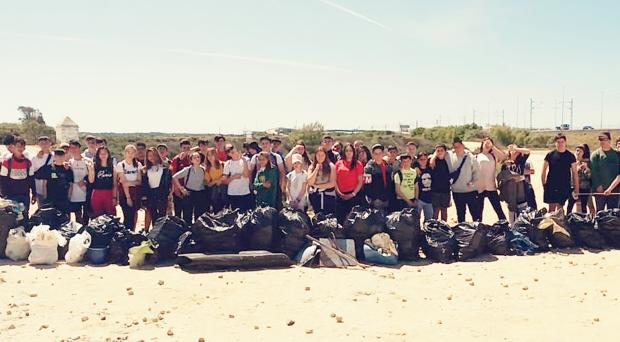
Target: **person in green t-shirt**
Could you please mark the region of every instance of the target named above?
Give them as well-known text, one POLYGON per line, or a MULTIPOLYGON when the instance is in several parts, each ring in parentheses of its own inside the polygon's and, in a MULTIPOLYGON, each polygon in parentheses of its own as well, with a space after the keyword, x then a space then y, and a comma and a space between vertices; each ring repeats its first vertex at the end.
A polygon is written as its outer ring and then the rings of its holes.
MULTIPOLYGON (((611 143, 611 134, 608 132, 602 132, 598 137, 600 148, 593 152, 590 158, 591 168, 591 175, 592 189, 597 193, 603 193, 613 182, 618 174, 619 156, 617 151, 612 148, 611 143)), ((606 209, 613 209, 618 207, 619 199, 619 195, 595 195, 596 205, 596 210, 599 211, 606 209)), ((620 189, 613 189, 616 194, 620 189)))
POLYGON ((277 194, 276 189, 278 182, 278 175, 277 171, 271 163, 269 159, 269 152, 264 151, 259 153, 257 157, 259 168, 259 170, 256 175, 253 185, 256 195, 256 205, 266 205, 276 208, 276 198, 277 194))
POLYGON ((416 182, 417 174, 415 170, 411 168, 412 158, 407 154, 402 154, 400 157, 400 165, 401 169, 395 172, 393 176, 394 180, 396 194, 398 199, 400 208, 408 208, 417 207, 416 199, 416 195, 418 191, 416 182))

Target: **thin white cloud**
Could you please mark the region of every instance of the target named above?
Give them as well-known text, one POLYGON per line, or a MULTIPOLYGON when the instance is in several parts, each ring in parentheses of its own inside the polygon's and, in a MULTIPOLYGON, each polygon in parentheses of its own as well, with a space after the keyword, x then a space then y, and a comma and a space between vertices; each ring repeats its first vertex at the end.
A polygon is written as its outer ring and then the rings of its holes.
POLYGON ((365 15, 343 6, 334 2, 327 0, 317 0, 323 3, 353 16, 384 29, 392 32, 392 28, 384 24, 365 15))
POLYGON ((207 52, 183 49, 163 49, 163 51, 193 55, 233 60, 244 61, 258 63, 280 65, 292 67, 326 70, 346 72, 350 70, 337 67, 301 62, 287 60, 266 58, 234 55, 214 52, 207 52))
MULTIPOLYGON (((350 72, 350 70, 338 67, 302 62, 280 59, 266 58, 228 54, 215 52, 208 52, 185 49, 152 49, 159 51, 191 55, 204 56, 216 58, 257 63, 268 64, 299 68, 345 72, 350 72)), ((14 33, 6 33, 0 32, 0 35, 8 35, 20 37, 34 38, 39 39, 53 41, 59 41, 71 43, 89 44, 100 47, 115 48, 119 48, 119 45, 115 45, 100 41, 90 40, 77 37, 49 35, 14 33)))

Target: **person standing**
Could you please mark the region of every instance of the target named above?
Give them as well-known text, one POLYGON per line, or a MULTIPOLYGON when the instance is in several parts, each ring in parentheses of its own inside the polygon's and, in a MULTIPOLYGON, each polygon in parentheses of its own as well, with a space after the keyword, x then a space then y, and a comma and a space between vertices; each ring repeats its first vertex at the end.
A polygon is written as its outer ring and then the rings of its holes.
POLYGON ((283 154, 282 149, 282 142, 280 138, 276 137, 271 140, 271 148, 270 152, 276 153, 277 154, 284 160, 285 155, 283 154))
POLYGON ((84 225, 88 223, 88 206, 87 202, 88 188, 88 165, 92 163, 92 162, 81 155, 81 143, 77 140, 70 140, 70 153, 72 157, 69 162, 70 168, 73 174, 73 182, 70 189, 70 211, 75 215, 76 221, 84 225))
MULTIPOLYGON (((275 184, 276 193, 276 209, 281 209, 282 204, 282 195, 285 191, 286 183, 285 179, 286 173, 283 159, 280 155, 271 151, 271 138, 264 136, 259 139, 261 150, 268 153, 269 159, 272 165, 277 173, 278 179, 277 184, 275 184)), ((260 166, 257 161, 258 155, 252 157, 249 163, 249 167, 251 171, 254 176, 259 170, 260 166)))
POLYGON ((575 155, 577 162, 577 172, 579 176, 579 196, 578 201, 569 196, 567 208, 567 213, 572 213, 576 203, 577 212, 582 213, 587 213, 589 208, 592 215, 597 214, 590 193, 592 192, 591 185, 590 150, 587 144, 577 145, 575 149, 575 155))
POLYGON ((440 144, 435 147, 435 151, 431 157, 429 163, 429 165, 432 170, 431 196, 433 209, 433 219, 440 219, 447 222, 447 209, 451 206, 450 189, 450 173, 447 160, 446 162, 447 145, 443 144, 440 144))
POLYGON ((140 191, 141 181, 139 171, 142 167, 141 163, 137 161, 136 157, 137 149, 135 146, 130 144, 125 147, 124 152, 124 159, 116 165, 116 173, 118 177, 119 187, 119 194, 120 204, 123 212, 124 224, 127 229, 132 230, 136 227, 137 211, 140 207, 141 199, 140 191))
POLYGON ((336 152, 334 152, 332 148, 333 146, 334 140, 331 136, 327 135, 324 135, 322 139, 321 146, 324 147, 327 152, 328 158, 331 162, 335 164, 340 158, 340 155, 336 152))
MULTIPOLYGON (((393 145, 389 145, 387 149, 387 153, 383 159, 392 169, 394 173, 400 169, 400 157, 397 152, 399 152, 397 147, 393 145)), ((413 157, 412 160, 414 159, 413 157)))
MULTIPOLYGON (((169 195, 171 191, 171 182, 172 176, 169 167, 163 163, 159 153, 154 147, 147 148, 145 166, 141 169, 142 185, 142 193, 147 199, 147 209, 153 223, 166 214, 169 195)), ((145 231, 149 230, 150 226, 145 223, 145 231)))
POLYGON ((50 206, 65 214, 70 215, 70 188, 74 181, 73 173, 69 165, 65 160, 65 151, 61 149, 54 150, 53 164, 48 168, 43 171, 43 176, 46 181, 46 190, 47 196, 45 200, 45 204, 50 206))
POLYGON ((37 188, 37 200, 40 206, 44 205, 47 196, 46 175, 48 175, 54 158, 51 149, 51 141, 49 137, 45 136, 38 137, 38 145, 40 149, 38 153, 32 157, 31 161, 35 179, 35 183, 37 188))
POLYGON ((258 172, 256 174, 253 185, 255 193, 256 206, 264 205, 265 206, 276 207, 276 203, 278 175, 274 165, 270 162, 269 157, 270 152, 262 151, 257 156, 259 168, 258 172))
MULTIPOLYGON (((336 217, 342 225, 353 207, 363 203, 363 200, 359 194, 364 184, 364 168, 357 158, 356 152, 351 144, 347 143, 343 149, 344 155, 343 159, 337 161, 335 165, 336 173, 336 217)), ((329 150, 322 146, 326 150, 329 157, 329 150)))
POLYGON ((162 161, 163 165, 167 165, 170 166, 171 162, 170 158, 168 157, 169 149, 167 145, 163 143, 161 143, 157 145, 157 151, 162 161))
POLYGON ((554 137, 556 149, 548 153, 545 158, 541 175, 541 179, 544 190, 544 202, 549 205, 549 211, 553 212, 563 207, 570 196, 576 199, 578 198, 579 180, 577 170, 577 161, 573 153, 567 150, 566 145, 566 138, 561 132, 554 137))
POLYGON ((308 182, 309 200, 315 213, 334 214, 336 205, 336 169, 334 164, 329 161, 324 147, 319 146, 315 152, 313 162, 309 169, 308 182))
POLYGON ((392 167, 384 161, 384 147, 380 144, 376 144, 372 146, 371 150, 373 157, 364 168, 365 178, 366 176, 365 193, 368 203, 373 207, 377 209, 382 209, 389 210, 395 199, 394 186, 392 175, 393 173, 392 167))
POLYGON ((304 211, 305 212, 307 205, 307 182, 308 176, 307 171, 303 169, 304 160, 301 154, 294 154, 292 157, 292 171, 287 174, 287 202, 289 207, 304 211))
POLYGON ((215 148, 208 148, 206 152, 205 169, 205 183, 207 187, 207 193, 208 199, 207 210, 211 210, 216 213, 222 210, 226 204, 226 200, 227 188, 222 179, 223 173, 224 163, 219 160, 215 148))
POLYGON ((470 152, 466 150, 461 138, 455 138, 453 141, 453 151, 448 151, 446 159, 450 172, 451 188, 456 209, 458 222, 465 222, 466 212, 466 208, 469 209, 470 214, 474 222, 479 222, 482 220, 476 186, 479 170, 479 165, 476 159, 470 152))
POLYGON ((227 150, 225 146, 226 144, 226 140, 224 136, 222 135, 216 135, 214 138, 215 146, 218 158, 221 162, 223 162, 227 161, 228 153, 227 155, 227 150))
POLYGON ((488 198, 499 220, 506 220, 506 217, 501 206, 500 199, 497 189, 496 175, 497 173, 497 165, 506 159, 505 153, 496 147, 492 139, 487 137, 483 139, 480 148, 480 152, 476 156, 476 160, 479 165, 479 170, 478 179, 476 185, 478 193, 480 216, 482 219, 484 208, 484 199, 488 198))
POLYGON ((229 157, 231 158, 224 163, 224 173, 222 183, 228 185, 227 191, 228 201, 232 209, 239 209, 242 211, 248 211, 254 207, 254 201, 250 191, 250 180, 251 172, 246 159, 242 157, 240 152, 232 146, 227 149, 229 157))
POLYGON ((416 193, 419 193, 416 182, 417 174, 416 170, 411 168, 412 158, 407 154, 401 154, 400 159, 401 169, 394 172, 394 177, 395 190, 398 200, 397 209, 410 208, 414 208, 418 206, 416 193))
POLYGON ((24 206, 23 216, 26 221, 29 216, 29 212, 30 204, 37 204, 37 191, 35 183, 34 174, 31 161, 25 157, 24 153, 26 145, 26 141, 20 137, 16 137, 12 142, 11 155, 7 158, 3 160, 0 170, 0 188, 2 196, 21 204, 24 206))
POLYGON ((94 157, 93 164, 88 167, 89 184, 91 184, 92 192, 90 202, 91 209, 93 218, 106 214, 116 216, 117 194, 117 189, 116 174, 111 153, 107 147, 99 147, 94 157))
POLYGON ((90 161, 94 160, 94 157, 97 151, 97 144, 96 139, 95 137, 91 135, 87 135, 85 138, 85 142, 87 147, 82 154, 83 157, 92 160, 90 161))
POLYGON ((293 170, 293 166, 292 157, 295 154, 300 154, 302 157, 302 169, 307 171, 309 167, 312 163, 308 155, 305 144, 302 140, 299 140, 290 152, 286 155, 284 159, 286 168, 286 170, 293 170))
MULTIPOLYGON (((620 163, 618 152, 611 147, 611 136, 609 132, 602 132, 598 137, 600 147, 592 153, 590 160, 591 166, 591 175, 592 189, 599 194, 603 193, 612 183, 615 179, 617 175, 618 164, 620 163)), ((619 203, 620 195, 595 195, 596 209, 598 211, 617 208, 619 203)), ((620 188, 614 188, 611 193, 616 193, 620 192, 620 188)))
POLYGON ((427 221, 433 218, 434 212, 432 202, 432 185, 433 181, 432 170, 429 165, 429 158, 427 153, 423 152, 418 154, 417 158, 416 181, 417 184, 418 210, 420 216, 424 213, 424 221, 427 221))
MULTIPOLYGON (((191 144, 188 139, 182 139, 179 144, 180 148, 179 152, 176 156, 172 158, 170 165, 171 172, 173 175, 177 173, 182 170, 182 169, 191 165, 190 158, 190 152, 191 144)), ((177 187, 173 182, 173 197, 174 215, 180 218, 183 216, 184 198, 181 191, 181 188, 177 187)), ((180 185, 184 185, 183 183, 183 179, 180 180, 180 185)))
POLYGON ((205 170, 201 163, 201 156, 199 152, 192 152, 190 156, 191 165, 184 168, 173 175, 173 182, 180 192, 183 199, 182 204, 182 217, 187 224, 191 224, 201 216, 206 211, 207 205, 207 200, 205 184, 205 170), (179 182, 183 179, 183 183, 179 182))
POLYGON ((524 181, 525 193, 528 207, 532 209, 536 210, 537 206, 535 194, 531 180, 531 175, 535 174, 535 170, 528 161, 530 154, 530 149, 522 148, 515 144, 509 144, 507 155, 511 163, 504 163, 509 170, 518 174, 524 176, 524 181))

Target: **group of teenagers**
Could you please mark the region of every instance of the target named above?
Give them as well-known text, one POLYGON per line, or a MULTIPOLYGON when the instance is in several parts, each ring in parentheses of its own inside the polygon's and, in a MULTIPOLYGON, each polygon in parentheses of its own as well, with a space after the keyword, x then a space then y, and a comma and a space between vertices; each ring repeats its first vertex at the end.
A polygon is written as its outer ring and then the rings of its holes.
MULTIPOLYGON (((51 138, 43 136, 38 139, 39 153, 30 156, 25 150, 26 140, 10 135, 3 139, 8 151, 0 160, 0 195, 23 204, 26 218, 30 204, 48 205, 68 214, 73 213, 78 222, 87 223, 90 218, 105 214, 116 215, 116 206, 121 205, 125 226, 135 229, 138 209, 145 209, 145 229, 162 216, 173 214, 191 223, 206 212, 217 212, 225 208, 247 210, 263 205, 280 208, 284 206, 333 215, 342 223, 355 205, 364 205, 390 212, 415 207, 424 219, 447 219, 447 210, 454 201, 458 222, 465 222, 467 209, 473 221, 482 221, 485 198, 489 201, 498 219, 513 222, 521 209, 527 207, 538 208, 530 177, 536 172, 528 160, 531 151, 511 143, 505 151, 497 147, 491 138, 484 138, 477 153, 468 150, 460 139, 454 138, 450 149, 446 144, 437 144, 432 153, 418 152, 417 142, 409 141, 401 154, 396 146, 372 145, 369 149, 362 141, 340 143, 327 134, 310 157, 303 141, 298 141, 288 153, 282 152, 282 141, 277 138, 261 137, 258 142, 244 143, 240 150, 221 135, 215 136, 213 146, 206 140, 199 140, 196 147, 187 139, 180 140, 179 153, 170 158, 168 146, 163 144, 151 147, 139 142, 125 146, 122 160, 114 158, 104 138, 89 136, 84 139, 85 149, 77 139, 63 143, 53 150, 51 138), (501 200, 508 203, 508 218, 501 205, 501 200)), ((551 211, 567 206, 567 211, 577 210, 583 212, 619 207, 620 165, 618 151, 612 147, 611 136, 607 131, 599 135, 600 148, 591 153, 587 145, 579 145, 573 153, 567 150, 566 137, 560 133, 554 137, 555 149, 546 155, 541 174, 545 201, 551 211)), ((620 138, 616 147, 620 150, 620 138)))

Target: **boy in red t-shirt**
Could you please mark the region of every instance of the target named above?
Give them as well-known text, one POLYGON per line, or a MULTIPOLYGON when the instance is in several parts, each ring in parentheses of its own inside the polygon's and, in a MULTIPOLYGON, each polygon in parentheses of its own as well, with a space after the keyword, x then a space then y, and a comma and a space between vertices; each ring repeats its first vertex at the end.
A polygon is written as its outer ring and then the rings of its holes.
POLYGON ((24 211, 23 216, 27 220, 30 204, 36 203, 36 197, 37 193, 34 178, 34 173, 31 162, 24 155, 26 143, 24 139, 19 137, 15 139, 14 146, 11 157, 3 161, 0 170, 0 189, 2 196, 24 205, 24 211))

